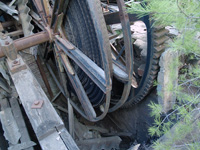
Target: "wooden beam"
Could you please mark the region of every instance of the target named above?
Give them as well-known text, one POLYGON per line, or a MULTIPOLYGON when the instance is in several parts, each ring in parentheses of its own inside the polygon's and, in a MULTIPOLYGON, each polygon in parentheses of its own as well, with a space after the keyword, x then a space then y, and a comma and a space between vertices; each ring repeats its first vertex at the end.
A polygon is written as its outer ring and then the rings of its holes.
MULTIPOLYGON (((63 122, 50 102, 48 98, 44 92, 34 76, 27 65, 26 65, 23 60, 19 55, 19 61, 20 61, 19 65, 23 65, 27 66, 22 68, 24 69, 20 69, 14 72, 15 73, 10 73, 16 89, 21 101, 27 115, 40 144, 43 150, 53 150, 57 149, 62 150, 78 150, 78 148, 74 141, 65 128, 63 122), (32 105, 37 104, 37 101, 41 102, 42 100, 43 104, 40 108, 36 109, 32 109, 32 105), (66 136, 65 140, 63 140, 62 136, 66 136)), ((9 68, 9 70, 12 70, 12 62, 8 60, 7 60, 9 68)))

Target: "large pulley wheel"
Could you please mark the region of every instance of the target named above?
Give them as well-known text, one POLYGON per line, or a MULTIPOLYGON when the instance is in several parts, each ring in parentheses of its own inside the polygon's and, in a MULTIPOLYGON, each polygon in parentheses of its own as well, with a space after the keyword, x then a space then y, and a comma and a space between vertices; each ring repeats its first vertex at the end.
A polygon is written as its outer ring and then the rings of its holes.
POLYGON ((72 101, 72 104, 77 111, 85 118, 91 121, 97 121, 103 119, 107 113, 110 105, 110 99, 112 82, 111 81, 112 67, 111 56, 108 37, 105 24, 103 17, 102 11, 98 0, 78 0, 74 1, 69 1, 67 9, 63 22, 64 31, 67 39, 77 47, 83 54, 89 58, 91 62, 87 63, 92 66, 87 66, 82 67, 76 64, 79 58, 76 60, 70 60, 71 63, 77 76, 74 80, 80 80, 79 87, 77 85, 68 73, 68 77, 70 82, 69 88, 70 86, 71 88, 70 92, 74 93, 78 98, 82 104, 82 108, 78 108, 72 101), (101 105, 103 108, 103 113, 100 115, 96 113, 94 107, 99 108, 101 105), (93 66, 97 71, 98 72, 101 68, 104 72, 100 71, 97 75, 93 70, 83 71, 83 69, 87 69, 93 66), (100 76, 104 77, 103 81, 102 79, 91 79, 92 74, 97 78, 100 76), (88 113, 88 109, 91 111, 88 113), (94 65, 97 65, 96 68, 94 65), (84 102, 87 100, 87 103, 84 102), (93 65, 91 63, 95 63, 93 65))
MULTIPOLYGON (((147 49, 145 58, 142 59, 144 60, 140 60, 145 64, 140 64, 140 66, 144 65, 142 69, 142 75, 139 75, 140 68, 134 66, 135 68, 135 73, 137 77, 136 80, 137 78, 138 87, 136 88, 132 88, 128 99, 124 106, 125 107, 129 107, 132 105, 136 104, 142 100, 144 99, 144 98, 149 92, 152 88, 155 80, 156 80, 159 69, 159 60, 161 55, 165 49, 165 43, 168 39, 167 35, 165 34, 169 32, 165 28, 159 27, 153 27, 152 22, 149 16, 144 16, 146 17, 138 18, 138 20, 143 22, 146 27, 147 49)), ((133 59, 136 61, 136 58, 133 59)))
MULTIPOLYGON (((105 51, 107 55, 109 60, 109 64, 107 64, 111 70, 111 58, 109 47, 108 39, 106 31, 105 23, 102 18, 102 12, 100 8, 97 7, 101 7, 97 1, 91 2, 98 6, 94 6, 99 9, 94 10, 96 11, 91 10, 89 5, 88 4, 87 0, 72 0, 71 2, 70 0, 64 20, 64 29, 67 36, 67 39, 71 42, 78 48, 101 68, 103 69, 103 62, 105 58, 102 58, 101 52, 100 48, 101 49, 105 51), (99 25, 97 27, 95 23, 99 25)), ((87 76, 85 72, 82 71, 80 67, 77 66, 75 62, 73 62, 73 65, 76 72, 86 92, 89 99, 94 107, 98 106, 103 103, 105 99, 105 95, 101 89, 91 80, 89 76, 87 76)), ((70 91, 73 92, 74 90, 70 91)))
POLYGON ((112 85, 112 68, 111 55, 108 36, 99 0, 72 0, 68 1, 60 0, 53 0, 50 4, 48 0, 43 1, 33 0, 36 9, 41 18, 42 22, 41 26, 44 26, 43 30, 49 33, 51 45, 54 45, 55 60, 60 72, 66 72, 69 85, 68 84, 68 89, 72 94, 68 95, 77 97, 77 99, 68 99, 76 111, 82 115, 86 119, 93 122, 98 121, 104 118, 108 112, 110 105, 110 101, 112 85), (102 111, 98 111, 99 110, 100 105, 102 111))
MULTIPOLYGON (((124 46, 125 53, 124 58, 124 64, 120 64, 117 60, 111 59, 110 45, 107 30, 99 0, 72 0, 68 1, 60 0, 54 0, 52 4, 54 8, 49 10, 50 5, 48 0, 38 1, 40 0, 33 0, 36 9, 41 20, 41 22, 37 22, 49 37, 49 41, 54 47, 55 60, 58 65, 58 69, 62 72, 66 72, 69 85, 69 90, 79 100, 69 100, 73 107, 85 118, 93 122, 98 121, 104 118, 108 112, 112 112, 123 106, 124 104, 128 105, 133 104, 143 99, 148 92, 156 76, 158 69, 158 59, 164 48, 163 44, 166 39, 165 36, 166 31, 162 28, 156 29, 152 29, 148 16, 141 18, 133 17, 133 21, 141 20, 145 23, 147 30, 147 38, 148 44, 147 55, 145 63, 145 68, 142 77, 135 80, 137 78, 136 73, 134 75, 134 61, 132 42, 129 18, 125 8, 124 0, 117 0, 117 4, 119 8, 118 14, 113 14, 116 18, 118 15, 117 23, 121 23, 123 32, 124 46), (114 81, 121 83, 122 87, 120 99, 112 100, 111 102, 111 90, 119 87, 112 87, 112 77, 114 81), (137 81, 139 86, 135 90, 132 86, 135 81, 137 81)), ((106 21, 111 23, 114 18, 106 21)), ((114 96, 116 92, 112 91, 114 96)), ((120 54, 119 57, 123 57, 120 54)))

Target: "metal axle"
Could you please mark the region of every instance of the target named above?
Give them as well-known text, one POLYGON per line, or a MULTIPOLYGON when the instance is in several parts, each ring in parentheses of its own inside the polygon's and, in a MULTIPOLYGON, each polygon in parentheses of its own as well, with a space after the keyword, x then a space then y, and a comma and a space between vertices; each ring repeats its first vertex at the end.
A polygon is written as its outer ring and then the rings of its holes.
MULTIPOLYGON (((36 34, 26 37, 18 39, 13 41, 13 43, 14 46, 16 51, 20 51, 31 47, 36 45, 41 44, 50 40, 49 33, 44 31, 40 32, 36 34)), ((0 51, 0 58, 6 56, 5 52, 3 50, 1 46, 0 51)), ((8 45, 11 44, 13 44, 11 43, 7 43, 8 45)), ((5 41, 6 42, 6 38, 5 41)))

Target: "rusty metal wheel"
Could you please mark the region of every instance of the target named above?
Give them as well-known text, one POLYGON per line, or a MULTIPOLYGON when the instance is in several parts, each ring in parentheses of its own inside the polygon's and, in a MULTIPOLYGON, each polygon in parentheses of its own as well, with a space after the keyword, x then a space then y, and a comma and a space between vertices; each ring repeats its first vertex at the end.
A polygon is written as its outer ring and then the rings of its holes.
MULTIPOLYGON (((147 48, 145 56, 141 56, 141 51, 138 52, 133 43, 133 51, 134 55, 132 59, 133 61, 128 63, 134 65, 133 79, 132 86, 129 96, 126 100, 126 103, 122 106, 125 107, 129 107, 137 103, 143 99, 148 94, 151 89, 156 78, 159 70, 159 66, 158 64, 160 56, 164 50, 165 48, 164 44, 167 39, 168 39, 165 34, 169 32, 164 28, 162 28, 152 27, 152 21, 150 21, 149 16, 141 17, 143 18, 138 18, 136 14, 128 14, 131 24, 135 23, 137 21, 143 22, 144 26, 145 26, 145 30, 144 34, 146 34, 146 39, 143 38, 142 40, 146 40, 146 46, 147 48), (133 84, 135 80, 137 84, 133 84)), ((128 57, 126 55, 125 57, 126 51, 126 47, 128 47, 123 44, 127 41, 122 39, 121 47, 117 49, 116 47, 112 48, 115 61, 116 62, 117 61, 120 65, 121 67, 126 69, 127 62, 124 60, 128 57)), ((120 12, 116 11, 113 12, 112 6, 111 9, 111 13, 108 13, 104 15, 106 22, 107 25, 119 24, 120 22, 120 16, 121 18, 120 12)), ((123 83, 122 81, 113 79, 113 85, 117 85, 112 89, 119 98, 121 94, 122 96, 123 87, 123 83)), ((115 97, 114 99, 111 99, 111 103, 117 103, 120 99, 115 97)), ((127 24, 126 28, 131 28, 127 24)), ((109 6, 106 7, 109 9, 109 6)))
MULTIPOLYGON (((74 1, 70 1, 67 9, 65 18, 64 19, 64 24, 65 32, 67 36, 67 39, 71 42, 93 61, 101 68, 103 69, 103 62, 102 62, 104 58, 102 58, 100 49, 102 49, 102 48, 106 51, 108 51, 107 55, 108 53, 109 60, 111 60, 111 55, 109 55, 109 45, 108 41, 106 41, 108 38, 106 33, 106 29, 104 25, 105 24, 102 18, 101 13, 102 13, 98 8, 95 12, 91 12, 86 0, 76 0, 74 1), (102 36, 99 36, 97 32, 101 32, 102 36), (95 13, 95 17, 93 17, 91 13, 95 13), (95 21, 99 25, 95 27, 95 21), (101 40, 104 43, 100 43, 101 40)), ((75 62, 73 62, 73 65, 76 72, 93 106, 95 107, 99 106, 104 103, 105 98, 105 94, 104 93, 90 78, 86 73, 82 71, 80 67, 77 66, 75 62)), ((71 90, 72 93, 75 90, 71 90)), ((73 88, 71 85, 69 86, 73 88)))
MULTIPOLYGON (((103 17, 102 11, 98 0, 77 0, 75 1, 69 1, 63 15, 63 25, 61 34, 62 38, 55 40, 55 50, 57 54, 60 58, 62 64, 67 74, 69 83, 69 90, 80 101, 71 101, 72 106, 85 118, 93 122, 98 121, 104 118, 108 112, 110 104, 110 100, 112 85, 112 67, 111 54, 110 50, 108 37, 105 24, 103 17), (64 41, 68 40, 72 44, 68 44, 64 41), (71 45, 71 49, 66 47, 67 45, 71 45), (59 52, 63 51, 66 56, 65 56, 59 52), (100 111, 100 107, 102 108, 102 112, 100 111)), ((61 6, 56 0, 55 2, 55 6, 61 6)), ((57 25, 56 21, 54 25, 55 26, 57 25)), ((54 10, 55 14, 57 12, 54 10)))
MULTIPOLYGON (((104 118, 108 112, 110 105, 110 101, 112 85, 112 65, 110 47, 105 23, 100 5, 100 0, 71 0, 67 1, 61 0, 52 0, 54 1, 45 0, 41 1, 37 0, 32 0, 41 19, 39 18, 37 23, 41 25, 43 30, 49 35, 49 41, 54 48, 55 61, 60 72, 66 73, 69 85, 68 91, 65 87, 66 92, 62 92, 70 102, 77 112, 81 114, 87 120, 95 122, 104 118), (67 95, 69 89, 72 94, 67 95), (73 94, 74 99, 70 99, 73 94), (102 109, 100 110, 100 105, 102 109)), ((61 91, 65 91, 62 88, 61 91)))
MULTIPOLYGON (((136 62, 135 63, 134 68, 135 66, 135 74, 138 85, 138 87, 136 88, 132 88, 128 99, 124 106, 125 107, 129 107, 132 105, 136 104, 142 100, 144 99, 144 98, 149 92, 152 88, 155 80, 156 80, 159 69, 159 59, 161 55, 165 49, 165 43, 168 39, 167 35, 165 34, 169 32, 165 28, 159 27, 152 27, 152 20, 151 22, 149 16, 146 16, 142 18, 138 18, 138 20, 142 21, 145 25, 146 26, 147 44, 147 50, 145 58, 139 60, 142 62, 138 64, 140 65, 136 65, 136 62)), ((136 61, 136 51, 135 54, 135 58, 134 60, 136 61)))

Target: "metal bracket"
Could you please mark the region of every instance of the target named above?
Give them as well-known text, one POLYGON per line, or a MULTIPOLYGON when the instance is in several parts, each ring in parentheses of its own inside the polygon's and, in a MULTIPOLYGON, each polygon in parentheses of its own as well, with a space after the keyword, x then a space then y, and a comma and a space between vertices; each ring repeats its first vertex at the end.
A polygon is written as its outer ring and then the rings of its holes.
POLYGON ((1 48, 6 56, 11 60, 13 60, 17 59, 17 52, 14 45, 13 41, 9 36, 3 35, 2 36, 0 40, 1 48))
POLYGON ((15 73, 22 70, 27 68, 26 65, 22 59, 21 56, 17 55, 17 51, 14 44, 13 40, 8 36, 4 35, 2 35, 0 39, 0 45, 3 52, 7 57, 8 58, 7 61, 9 68, 11 73, 15 73))
POLYGON ((27 67, 23 60, 22 60, 21 56, 18 55, 17 58, 18 59, 12 60, 8 58, 7 61, 10 72, 13 74, 22 70, 26 69, 27 67))

